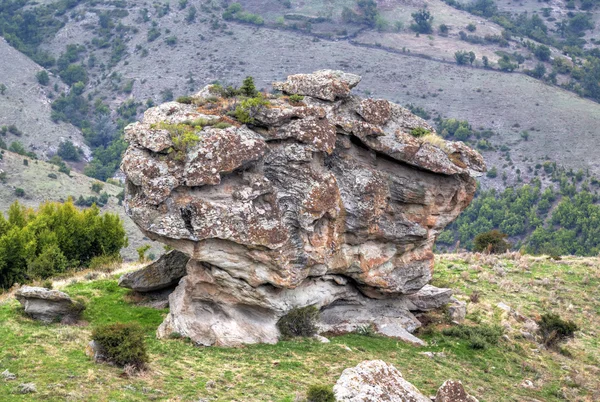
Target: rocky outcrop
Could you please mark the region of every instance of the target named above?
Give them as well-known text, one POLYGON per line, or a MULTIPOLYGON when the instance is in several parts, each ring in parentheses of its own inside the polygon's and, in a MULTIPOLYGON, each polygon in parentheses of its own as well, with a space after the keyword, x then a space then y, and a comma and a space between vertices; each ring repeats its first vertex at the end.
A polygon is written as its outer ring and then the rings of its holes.
POLYGON ((367 402, 378 401, 401 402, 431 402, 431 400, 423 395, 416 387, 402 377, 402 374, 392 365, 379 360, 374 360, 370 361, 364 361, 352 368, 345 369, 333 388, 336 401, 343 402, 367 402))
POLYGON ((24 286, 17 290, 15 296, 24 308, 24 312, 29 316, 35 319, 48 323, 59 321, 65 317, 74 317, 78 315, 81 310, 71 299, 68 295, 62 292, 39 287, 24 286))
POLYGON ((186 268, 189 258, 186 254, 176 250, 171 250, 163 255, 157 260, 139 270, 127 273, 121 276, 118 282, 119 286, 131 289, 138 292, 151 292, 168 288, 177 284, 181 278, 185 276, 186 272, 186 268))
POLYGON ((176 332, 204 345, 233 345, 258 342, 277 342, 277 320, 292 308, 313 305, 321 309, 320 330, 324 332, 345 332, 370 324, 379 333, 402 338, 420 325, 409 310, 435 308, 448 301, 449 293, 426 288, 422 297, 416 296, 431 278, 433 265, 432 245, 438 233, 470 203, 476 188, 474 176, 486 171, 481 156, 462 144, 414 137, 434 128, 404 108, 384 100, 360 99, 349 92, 361 79, 355 75, 327 70, 311 74, 297 74, 273 86, 284 92, 283 96, 267 95, 253 103, 231 98, 219 98, 211 86, 202 90, 190 105, 170 102, 148 110, 142 121, 126 127, 126 138, 130 144, 121 166, 127 177, 126 211, 148 237, 163 242, 190 256, 186 275, 170 298, 171 311, 158 331, 160 337, 176 332), (244 125, 231 115, 244 116, 244 125))

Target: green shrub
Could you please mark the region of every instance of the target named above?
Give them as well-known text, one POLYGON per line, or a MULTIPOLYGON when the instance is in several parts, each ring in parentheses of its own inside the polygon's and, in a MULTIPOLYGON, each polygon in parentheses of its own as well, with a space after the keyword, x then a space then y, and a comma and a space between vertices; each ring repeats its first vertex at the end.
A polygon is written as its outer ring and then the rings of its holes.
POLYGON ((243 100, 240 106, 237 106, 234 112, 233 111, 233 115, 240 123, 247 124, 253 124, 255 121, 254 117, 261 109, 269 104, 269 101, 267 100, 259 93, 256 97, 243 100))
POLYGON ((184 104, 192 104, 193 102, 193 98, 190 96, 181 96, 176 99, 176 102, 184 104))
POLYGON ((474 250, 478 252, 488 252, 493 254, 502 253, 506 252, 512 246, 506 240, 507 235, 497 230, 494 230, 482 233, 481 233, 476 236, 474 240, 474 250))
POLYGON ((46 86, 49 82, 49 76, 46 70, 42 70, 37 73, 36 72, 36 77, 40 85, 46 86))
POLYGON ((108 361, 120 366, 131 365, 138 369, 143 368, 148 361, 148 357, 142 328, 136 323, 116 323, 97 327, 92 331, 92 338, 99 346, 108 361))
POLYGON ((57 175, 54 173, 50 173, 49 172, 48 177, 52 179, 57 179, 57 175))
POLYGON ((80 161, 82 152, 80 148, 76 147, 71 141, 67 140, 68 141, 60 142, 57 153, 62 159, 76 162, 80 161))
POLYGON ((558 314, 548 313, 547 314, 543 314, 538 322, 539 330, 541 336, 546 347, 553 348, 567 339, 573 337, 575 332, 580 328, 572 321, 564 321, 558 314))
POLYGON ((289 96, 289 102, 293 104, 297 104, 304 100, 304 96, 297 94, 293 94, 289 96))
POLYGON ((256 89, 253 77, 249 76, 244 79, 244 80, 242 85, 239 90, 241 94, 242 94, 249 97, 253 97, 257 96, 258 92, 256 89))
POLYGON ((219 129, 225 129, 232 126, 230 124, 226 122, 220 122, 215 124, 212 127, 219 129))
POLYGON ((423 137, 432 132, 422 127, 418 127, 413 129, 412 129, 410 133, 413 136, 417 138, 423 137))
POLYGON ((460 325, 444 329, 442 332, 443 335, 459 338, 468 341, 468 346, 473 349, 484 349, 497 344, 500 337, 503 333, 502 327, 496 326, 492 326, 482 325, 474 327, 464 325, 460 325))
POLYGON ((92 191, 98 193, 102 190, 104 185, 102 183, 98 182, 94 182, 93 184, 92 182, 91 189, 92 191))
POLYGON ((308 390, 307 395, 307 402, 335 402, 335 397, 333 392, 332 387, 324 385, 311 385, 308 390))
POLYGON ((316 321, 318 320, 319 310, 314 306, 305 306, 307 307, 294 308, 278 320, 277 326, 284 338, 288 338, 300 336, 301 337, 309 337, 315 335, 317 330, 316 325, 316 321))
POLYGON ((25 196, 25 192, 24 189, 20 188, 16 188, 15 190, 15 194, 17 197, 21 197, 25 196))
POLYGON ((141 246, 138 248, 136 250, 138 254, 138 262, 140 262, 142 263, 147 261, 146 254, 145 256, 146 252, 152 247, 148 244, 141 246))
POLYGON ((6 215, 0 213, 0 289, 10 288, 14 283, 26 283, 33 276, 41 277, 51 275, 53 271, 65 270, 65 266, 74 267, 87 266, 92 258, 99 256, 118 256, 121 249, 127 245, 127 240, 121 219, 117 216, 109 213, 102 215, 96 206, 83 210, 77 210, 71 198, 65 204, 50 202, 42 204, 37 211, 23 206, 16 202, 11 205, 6 215))
POLYGON ((43 249, 43 250, 37 257, 29 262, 27 272, 28 276, 33 279, 45 279, 60 273, 65 272, 68 267, 68 261, 60 249, 57 244, 52 244, 43 249))

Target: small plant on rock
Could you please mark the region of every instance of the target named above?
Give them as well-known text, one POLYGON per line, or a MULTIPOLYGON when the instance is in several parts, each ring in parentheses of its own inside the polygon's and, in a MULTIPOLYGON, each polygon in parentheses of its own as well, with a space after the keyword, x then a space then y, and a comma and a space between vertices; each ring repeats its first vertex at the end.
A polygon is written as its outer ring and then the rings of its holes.
POLYGON ((330 386, 322 385, 311 385, 308 390, 307 395, 307 402, 335 402, 335 397, 332 389, 330 386))
POLYGON ((303 101, 304 97, 304 96, 297 94, 293 94, 288 97, 290 104, 294 105, 297 104, 298 104, 303 101))
POLYGON ((252 124, 256 121, 254 118, 259 111, 266 106, 269 105, 269 101, 264 98, 262 94, 259 93, 256 97, 243 100, 239 106, 237 106, 232 115, 241 123, 246 124, 252 124))
POLYGON ((305 306, 307 307, 295 308, 293 309, 278 320, 277 326, 284 338, 301 337, 309 337, 315 335, 317 330, 316 324, 319 314, 319 310, 314 306, 305 306))
POLYGON ((190 96, 181 96, 176 99, 176 102, 183 104, 192 104, 193 102, 193 98, 190 96))
POLYGON ((431 133, 431 131, 426 129, 422 127, 418 127, 413 129, 412 129, 410 133, 413 136, 417 138, 420 138, 425 136, 431 133))
POLYGON ((142 328, 136 323, 116 323, 95 328, 92 333, 92 340, 97 343, 107 360, 119 366, 131 365, 138 369, 142 369, 148 361, 148 357, 142 328))
POLYGON ((563 320, 559 315, 551 313, 546 314, 543 314, 538 322, 539 330, 545 346, 549 348, 555 348, 560 343, 568 339, 573 337, 575 332, 580 328, 572 321, 563 320))

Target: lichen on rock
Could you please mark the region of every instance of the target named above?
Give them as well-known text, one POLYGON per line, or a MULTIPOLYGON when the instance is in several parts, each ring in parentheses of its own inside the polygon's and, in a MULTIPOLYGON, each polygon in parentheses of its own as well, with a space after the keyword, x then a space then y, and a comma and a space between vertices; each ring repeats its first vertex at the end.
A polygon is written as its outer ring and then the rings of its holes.
POLYGON ((245 125, 234 119, 240 99, 204 99, 215 95, 210 85, 195 96, 195 105, 172 102, 147 110, 142 121, 125 128, 129 146, 121 166, 127 177, 126 211, 147 236, 190 255, 186 273, 170 300, 171 311, 157 333, 165 337, 174 331, 203 345, 230 345, 278 341, 277 320, 292 308, 313 305, 321 310, 319 329, 333 333, 352 331, 363 325, 372 325, 378 333, 406 339, 420 325, 409 310, 433 308, 448 301, 450 292, 427 289, 420 299, 419 292, 430 281, 433 267, 432 246, 437 235, 469 205, 476 188, 474 177, 486 171, 481 155, 461 143, 444 142, 442 148, 410 134, 417 127, 435 133, 434 128, 408 110, 385 100, 360 99, 349 92, 361 80, 357 75, 325 70, 310 74, 297 74, 273 86, 284 95, 264 95, 245 125), (161 123, 189 125, 198 140, 185 149, 183 157, 174 157, 168 134, 155 130, 161 123), (211 121, 203 127, 189 124, 199 118, 211 121), (302 102, 289 100, 288 95, 304 95, 302 102), (218 122, 228 123, 219 129, 218 122))

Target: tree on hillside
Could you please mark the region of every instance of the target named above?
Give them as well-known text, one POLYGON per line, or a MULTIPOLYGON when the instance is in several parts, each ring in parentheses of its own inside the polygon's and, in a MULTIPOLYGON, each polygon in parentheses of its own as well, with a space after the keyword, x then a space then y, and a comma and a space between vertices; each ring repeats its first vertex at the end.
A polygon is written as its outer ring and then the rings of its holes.
POLYGON ((423 9, 411 14, 414 21, 414 24, 411 25, 411 29, 412 29, 416 32, 420 33, 424 33, 424 34, 432 32, 432 23, 434 18, 427 9, 423 9))
POLYGON ((487 231, 476 236, 474 240, 474 250, 478 252, 487 252, 495 254, 499 253, 503 253, 510 249, 510 244, 506 240, 507 235, 497 230, 487 231))

